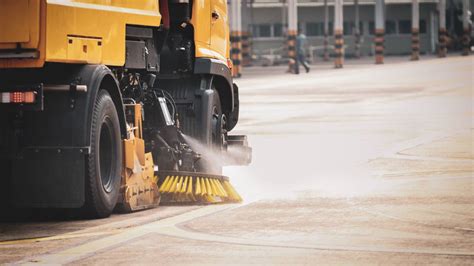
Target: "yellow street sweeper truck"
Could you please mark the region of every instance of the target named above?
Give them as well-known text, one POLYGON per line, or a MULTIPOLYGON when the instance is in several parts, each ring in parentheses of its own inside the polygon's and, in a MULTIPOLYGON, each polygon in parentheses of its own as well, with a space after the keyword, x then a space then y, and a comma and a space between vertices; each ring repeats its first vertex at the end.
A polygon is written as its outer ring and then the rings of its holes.
POLYGON ((93 217, 108 217, 114 209, 130 211, 156 206, 161 202, 211 203, 240 202, 241 198, 222 173, 222 166, 251 163, 251 151, 245 136, 233 136, 228 134, 237 124, 239 116, 239 92, 231 77, 232 64, 229 59, 230 49, 226 0, 0 0, 0 208, 46 208, 77 209, 93 217))

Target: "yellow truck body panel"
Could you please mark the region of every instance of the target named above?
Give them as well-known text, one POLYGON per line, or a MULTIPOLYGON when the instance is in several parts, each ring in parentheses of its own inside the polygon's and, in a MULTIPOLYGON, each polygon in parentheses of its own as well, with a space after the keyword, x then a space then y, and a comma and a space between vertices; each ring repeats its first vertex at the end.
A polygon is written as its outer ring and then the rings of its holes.
POLYGON ((7 50, 19 48, 37 50, 38 54, 37 58, 18 59, 16 58, 0 59, 0 68, 31 67, 42 67, 45 62, 84 63, 104 64, 114 66, 122 66, 125 62, 125 25, 160 26, 161 18, 159 11, 158 1, 144 0, 129 1, 125 0, 13 0, 5 0, 0 9, 0 49, 7 50))
MULTIPOLYGON (((126 25, 133 25, 158 27, 161 23, 158 0, 9 0, 2 0, 0 12, 0 51, 14 51, 19 48, 34 51, 37 56, 24 58, 0 58, 0 68, 19 68, 42 67, 45 62, 101 64, 112 66, 124 66, 126 54, 125 43, 125 33, 126 25)), ((191 23, 195 30, 195 49, 197 58, 212 58, 220 60, 226 63, 230 55, 230 47, 227 8, 226 0, 194 0, 191 23), (219 19, 213 18, 213 14, 217 14, 219 19)))
POLYGON ((84 0, 47 0, 46 39, 46 61, 51 62, 89 63, 122 66, 125 62, 125 33, 126 25, 161 26, 161 16, 158 10, 158 1, 136 1, 84 0))

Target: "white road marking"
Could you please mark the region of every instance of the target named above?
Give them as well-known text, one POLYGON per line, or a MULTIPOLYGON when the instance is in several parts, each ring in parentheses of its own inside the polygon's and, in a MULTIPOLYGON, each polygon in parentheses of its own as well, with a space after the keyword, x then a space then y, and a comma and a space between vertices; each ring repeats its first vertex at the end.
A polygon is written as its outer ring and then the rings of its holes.
POLYGON ((357 247, 348 245, 326 244, 302 244, 284 243, 280 241, 273 241, 254 239, 249 239, 217 235, 185 230, 176 226, 166 228, 166 231, 156 231, 156 233, 169 236, 200 241, 215 242, 240 245, 279 248, 301 249, 322 250, 343 251, 366 252, 402 253, 407 254, 423 254, 440 255, 463 256, 474 256, 474 251, 465 252, 461 251, 452 251, 433 249, 389 248, 358 245, 357 247))
POLYGON ((443 162, 464 162, 473 163, 474 159, 472 158, 460 158, 440 157, 424 156, 414 155, 410 155, 401 153, 397 153, 397 154, 384 158, 393 159, 413 160, 417 161, 418 160, 428 161, 443 162))

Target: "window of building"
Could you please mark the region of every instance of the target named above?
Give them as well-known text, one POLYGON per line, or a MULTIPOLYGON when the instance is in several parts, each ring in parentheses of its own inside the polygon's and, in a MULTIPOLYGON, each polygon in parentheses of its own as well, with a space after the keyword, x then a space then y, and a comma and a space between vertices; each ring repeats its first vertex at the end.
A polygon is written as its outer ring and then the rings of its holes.
POLYGON ((257 25, 258 29, 258 37, 271 37, 271 25, 269 24, 259 24, 261 25, 257 25))
POLYGON ((375 33, 375 25, 374 21, 370 21, 369 24, 369 35, 374 35, 375 33))
POLYGON ((427 28, 426 21, 424 20, 420 20, 419 27, 419 32, 422 34, 426 34, 427 32, 427 28))
POLYGON ((332 22, 329 22, 328 25, 328 36, 332 36, 334 33, 334 27, 332 22))
POLYGON ((258 25, 253 25, 251 26, 252 36, 254 37, 258 37, 258 25))
POLYGON ((411 21, 409 20, 401 20, 399 21, 398 22, 399 34, 410 34, 411 32, 411 21))
POLYGON ((314 22, 310 22, 306 24, 306 35, 309 36, 324 36, 324 23, 320 22, 316 23, 314 22))
POLYGON ((354 24, 355 26, 354 22, 346 21, 344 22, 343 23, 343 34, 346 35, 352 35, 354 31, 353 32, 354 28, 354 24))
POLYGON ((282 37, 283 35, 283 24, 278 23, 273 25, 273 37, 282 37))
POLYGON ((364 23, 361 21, 359 21, 359 33, 360 35, 364 35, 364 23))
POLYGON ((385 22, 385 34, 396 34, 396 25, 395 21, 389 20, 385 22))
POLYGON ((256 38, 270 38, 274 37, 276 38, 285 36, 284 35, 285 25, 284 25, 280 23, 275 23, 277 24, 259 24, 253 25, 251 29, 252 31, 252 35, 256 38))

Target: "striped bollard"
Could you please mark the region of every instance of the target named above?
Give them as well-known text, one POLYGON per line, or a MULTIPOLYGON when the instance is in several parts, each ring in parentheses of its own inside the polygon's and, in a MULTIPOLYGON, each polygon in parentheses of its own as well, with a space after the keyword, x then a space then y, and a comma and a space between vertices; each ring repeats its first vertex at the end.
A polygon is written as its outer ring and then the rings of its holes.
POLYGON ((242 32, 241 37, 241 42, 242 62, 242 66, 250 66, 251 64, 250 42, 250 37, 248 32, 242 32))
POLYGON ((412 41, 412 51, 411 60, 414 61, 419 60, 419 50, 420 46, 419 41, 419 29, 415 28, 412 28, 412 37, 411 35, 412 41))
POLYGON ((378 64, 383 64, 384 62, 384 29, 376 29, 375 34, 375 63, 378 64))
POLYGON ((447 48, 446 44, 447 40, 447 36, 446 29, 444 28, 440 28, 439 31, 439 36, 438 53, 438 57, 442 58, 447 56, 447 48))
POLYGON ((289 69, 294 71, 294 72, 298 74, 298 67, 295 65, 299 62, 297 62, 296 53, 296 31, 294 30, 289 30, 288 33, 288 39, 287 43, 288 49, 289 65, 289 69))
POLYGON ((343 67, 344 53, 344 46, 343 31, 339 29, 337 30, 335 30, 335 41, 334 39, 335 45, 335 68, 341 68, 343 67))
POLYGON ((231 39, 230 37, 231 43, 231 57, 233 65, 232 71, 233 77, 241 77, 241 63, 242 59, 241 50, 241 33, 237 31, 233 31, 232 33, 231 31, 231 39))

